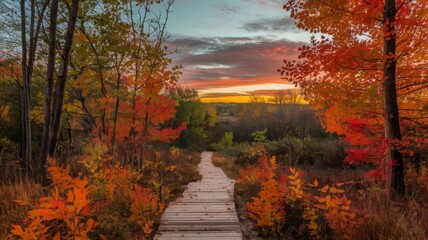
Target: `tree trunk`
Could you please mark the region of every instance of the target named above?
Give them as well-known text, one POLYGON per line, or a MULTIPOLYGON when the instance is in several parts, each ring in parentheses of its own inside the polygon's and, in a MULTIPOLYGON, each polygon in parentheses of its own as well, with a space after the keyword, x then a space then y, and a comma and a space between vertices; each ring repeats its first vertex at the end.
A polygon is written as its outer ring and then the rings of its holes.
POLYGON ((142 171, 142 167, 146 152, 147 144, 147 138, 146 140, 148 133, 148 122, 149 114, 147 113, 146 112, 145 117, 144 128, 142 136, 142 141, 141 152, 138 163, 138 171, 142 171))
MULTIPOLYGON (((395 55, 396 51, 396 46, 395 19, 396 13, 395 0, 385 0, 384 17, 384 27, 385 31, 384 42, 384 82, 383 86, 384 96, 385 132, 385 137, 392 141, 396 140, 401 141, 401 135, 399 119, 399 114, 396 91, 396 59, 395 55)), ((388 149, 386 155, 387 159, 387 176, 390 176, 389 183, 391 198, 402 197, 405 192, 402 154, 395 148, 393 143, 388 149)))
POLYGON ((49 144, 51 125, 52 96, 53 88, 55 66, 56 52, 56 35, 57 27, 58 5, 58 0, 52 0, 51 7, 50 19, 49 30, 49 47, 48 54, 47 77, 47 82, 45 88, 45 100, 44 123, 41 146, 40 150, 39 171, 39 178, 42 182, 46 183, 47 177, 46 166, 49 148, 49 144))
POLYGON ((23 137, 24 135, 22 150, 23 148, 23 162, 24 166, 23 167, 26 172, 29 173, 31 169, 31 153, 32 149, 31 142, 31 135, 30 112, 30 88, 28 78, 27 51, 26 25, 25 0, 21 0, 20 4, 21 16, 21 30, 22 52, 22 68, 23 92, 22 96, 23 100, 23 122, 24 132, 23 137))
POLYGON ((36 23, 36 0, 30 0, 30 15, 29 38, 29 47, 27 50, 27 40, 26 33, 27 35, 26 14, 25 10, 26 8, 26 1, 22 0, 20 1, 21 19, 21 29, 22 51, 22 76, 23 84, 21 98, 22 104, 21 111, 22 115, 21 120, 21 130, 22 134, 21 147, 22 162, 24 170, 29 173, 32 168, 32 156, 31 129, 30 112, 31 108, 30 103, 30 95, 31 83, 34 66, 36 52, 39 33, 43 19, 43 16, 49 2, 49 0, 45 0, 40 10, 37 20, 37 26, 36 23), (26 58, 28 53, 28 59, 26 58))
POLYGON ((56 83, 55 95, 53 101, 53 112, 52 119, 51 134, 49 144, 49 156, 53 157, 55 153, 57 138, 59 130, 64 98, 64 91, 67 78, 68 67, 73 39, 74 31, 76 24, 77 19, 78 11, 79 0, 72 0, 72 3, 68 21, 67 32, 66 32, 64 48, 61 57, 61 62, 58 79, 56 83))
POLYGON ((25 126, 24 121, 25 123, 24 117, 24 113, 23 115, 24 110, 23 91, 22 87, 19 84, 19 105, 20 103, 19 110, 20 129, 21 140, 20 151, 21 165, 24 170, 26 165, 24 161, 25 149, 25 126))
MULTIPOLYGON (((147 112, 145 113, 144 124, 144 128, 142 134, 142 140, 141 153, 138 164, 138 171, 142 171, 142 167, 146 152, 147 144, 147 139, 149 131, 148 132, 149 124, 149 113, 147 112)), ((149 105, 151 101, 151 99, 150 97, 146 104, 149 105)))
POLYGON ((117 71, 117 75, 116 90, 117 94, 116 99, 114 111, 113 126, 113 130, 111 142, 112 142, 112 153, 114 160, 115 158, 115 153, 116 135, 117 127, 118 113, 120 101, 120 95, 119 97, 120 87, 121 75, 118 69, 117 71))
MULTIPOLYGON (((96 127, 96 122, 94 118, 89 111, 86 105, 86 100, 84 96, 83 97, 82 92, 81 90, 77 90, 76 93, 78 98, 79 98, 81 105, 81 107, 84 113, 83 120, 83 125, 85 133, 89 134, 94 127, 96 127)), ((101 134, 101 133, 102 132, 98 133, 101 134)))

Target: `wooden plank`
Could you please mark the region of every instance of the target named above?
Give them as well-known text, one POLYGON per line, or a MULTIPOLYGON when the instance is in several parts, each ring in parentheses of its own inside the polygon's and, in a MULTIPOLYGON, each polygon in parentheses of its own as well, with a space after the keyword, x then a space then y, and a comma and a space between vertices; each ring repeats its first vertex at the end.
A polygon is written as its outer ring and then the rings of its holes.
POLYGON ((179 232, 175 232, 171 231, 173 232, 163 232, 159 235, 166 237, 166 236, 171 237, 240 237, 241 233, 240 232, 226 231, 199 231, 179 232))
POLYGON ((201 217, 226 217, 235 216, 236 218, 236 213, 230 211, 228 212, 214 212, 210 213, 206 212, 169 212, 164 214, 163 217, 186 217, 196 217, 194 218, 201 217))
POLYGON ((162 219, 161 221, 161 225, 162 223, 169 224, 187 223, 204 224, 208 224, 212 222, 216 224, 222 223, 227 224, 231 224, 240 220, 236 217, 216 218, 208 218, 200 217, 196 218, 192 217, 187 218, 183 218, 177 217, 179 218, 172 218, 162 219))
POLYGON ((211 219, 207 219, 209 220, 202 220, 198 221, 192 220, 181 220, 167 221, 163 221, 161 220, 160 224, 163 225, 163 224, 168 225, 188 225, 193 226, 202 225, 234 225, 239 226, 236 220, 235 219, 225 220, 211 219))
POLYGON ((187 215, 182 215, 183 213, 176 213, 181 215, 174 215, 175 214, 165 215, 166 216, 162 217, 162 221, 181 220, 187 220, 187 219, 191 220, 193 219, 197 220, 216 219, 222 220, 237 219, 237 216, 234 215, 230 213, 229 214, 219 215, 212 214, 210 215, 205 215, 205 213, 198 213, 198 215, 195 213, 187 215))
POLYGON ((194 207, 180 208, 182 207, 172 208, 168 208, 165 212, 164 214, 175 213, 221 213, 225 213, 229 212, 235 214, 236 214, 236 212, 235 208, 232 208, 220 205, 213 205, 208 208, 194 207), (214 206, 220 206, 218 207, 212 207, 214 206))
POLYGON ((233 192, 231 188, 230 190, 225 187, 224 188, 208 187, 197 187, 193 186, 195 187, 190 187, 185 190, 188 192, 202 192, 200 191, 209 192, 233 192))
POLYGON ((240 226, 239 226, 235 224, 225 224, 209 225, 205 224, 197 225, 187 225, 189 224, 181 225, 175 225, 172 224, 168 225, 162 225, 160 226, 158 231, 237 231, 237 232, 241 231, 240 226))
POLYGON ((198 212, 181 212, 179 213, 168 213, 163 216, 162 216, 161 220, 166 221, 172 219, 185 219, 189 218, 198 219, 206 219, 204 218, 211 219, 225 219, 236 218, 235 213, 231 212, 226 212, 218 214, 214 213, 198 212))
POLYGON ((161 219, 161 221, 165 222, 178 221, 193 221, 197 222, 202 221, 208 221, 212 220, 223 221, 236 221, 239 219, 235 216, 217 216, 219 217, 213 216, 169 216, 161 219))
POLYGON ((223 212, 231 212, 235 213, 236 211, 234 207, 235 206, 227 206, 220 204, 215 204, 217 205, 205 206, 207 205, 191 206, 186 207, 176 206, 172 207, 165 210, 165 214, 167 213, 186 212, 204 212, 208 213, 223 212))
POLYGON ((166 237, 159 236, 155 236, 154 240, 202 240, 200 239, 209 240, 219 240, 217 239, 226 240, 242 240, 242 237, 220 237, 222 238, 216 237, 205 237, 201 238, 201 236, 191 237, 187 236, 181 237, 176 237, 164 236, 166 237))
POLYGON ((198 211, 213 210, 229 210, 234 211, 235 207, 236 206, 225 204, 199 204, 195 203, 195 205, 182 205, 184 206, 178 205, 170 206, 165 212, 171 211, 186 210, 194 210, 198 211))
POLYGON ((205 213, 212 214, 219 213, 217 214, 226 213, 231 213, 236 214, 236 210, 232 208, 226 206, 218 205, 213 205, 208 208, 196 207, 187 207, 189 208, 176 207, 169 209, 165 210, 164 214, 168 214, 185 213, 205 213))
POLYGON ((183 194, 183 198, 200 199, 225 199, 230 200, 230 195, 225 192, 221 193, 222 192, 216 192, 214 193, 185 193, 183 194))
POLYGON ((201 203, 196 202, 192 203, 179 203, 173 202, 175 203, 170 203, 168 208, 181 208, 200 207, 218 207, 216 208, 223 207, 231 207, 235 208, 235 206, 234 202, 231 201, 227 203, 219 202, 216 204, 209 203, 205 203, 199 202, 201 203))
POLYGON ((208 203, 219 204, 234 203, 229 199, 209 199, 185 198, 181 198, 176 200, 177 203, 208 203))

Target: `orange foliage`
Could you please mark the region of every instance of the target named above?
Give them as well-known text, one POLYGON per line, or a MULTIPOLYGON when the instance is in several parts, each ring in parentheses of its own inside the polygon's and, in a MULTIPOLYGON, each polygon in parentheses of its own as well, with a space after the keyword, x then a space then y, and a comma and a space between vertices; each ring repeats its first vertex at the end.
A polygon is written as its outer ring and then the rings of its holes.
POLYGON ((351 201, 347 199, 346 194, 345 196, 344 191, 338 187, 344 185, 340 183, 335 186, 331 186, 325 185, 323 188, 317 187, 318 196, 314 196, 315 202, 314 206, 323 212, 323 216, 327 219, 329 225, 333 230, 338 235, 346 237, 350 230, 351 229, 355 229, 356 224, 355 219, 356 214, 351 210, 351 201))
POLYGON ((262 183, 261 190, 257 197, 252 197, 252 202, 247 202, 248 211, 248 215, 251 219, 255 221, 256 226, 263 228, 268 228, 274 231, 278 231, 281 229, 281 225, 284 220, 285 214, 284 208, 282 206, 283 197, 282 196, 283 193, 279 190, 278 182, 273 179, 270 179, 262 183))
POLYGON ((143 230, 144 234, 150 234, 154 229, 153 227, 155 223, 155 219, 161 216, 165 207, 164 203, 160 202, 159 196, 149 189, 141 187, 137 187, 131 194, 132 203, 131 206, 132 214, 130 219, 136 222, 143 230))
POLYGON ((239 175, 240 176, 238 180, 240 182, 247 184, 261 184, 266 181, 275 177, 275 171, 277 170, 278 166, 276 163, 276 159, 274 157, 270 159, 263 153, 258 159, 257 165, 255 166, 251 166, 251 165, 244 169, 240 170, 239 175))
MULTIPOLYGON (((103 133, 102 139, 109 144, 112 140, 112 136, 115 136, 115 141, 125 145, 134 144, 143 145, 148 142, 160 141, 165 142, 176 139, 185 127, 184 123, 178 129, 166 128, 162 128, 161 124, 174 117, 176 101, 162 94, 163 89, 171 87, 175 85, 180 73, 175 66, 172 70, 168 70, 169 61, 164 60, 157 64, 152 71, 146 73, 142 76, 127 75, 120 78, 121 85, 120 89, 111 89, 113 94, 98 99, 101 108, 107 116, 114 116, 110 118, 103 119, 106 128, 103 133), (116 113, 115 109, 118 97, 120 99, 119 104, 119 111, 116 116, 118 125, 114 126, 114 122, 106 121, 114 118, 116 113)), ((95 131, 99 131, 100 128, 95 131)))
POLYGON ((254 221, 255 225, 264 231, 279 234, 283 229, 287 220, 287 214, 296 214, 296 210, 288 213, 284 209, 294 209, 301 212, 300 217, 304 223, 304 227, 311 237, 317 239, 322 237, 323 225, 322 221, 326 221, 327 225, 336 235, 346 239, 352 231, 357 225, 355 212, 351 209, 351 202, 346 196, 344 190, 340 187, 345 183, 339 183, 333 186, 325 185, 321 187, 316 179, 312 184, 305 184, 301 176, 303 172, 294 168, 289 168, 290 174, 286 176, 277 172, 278 167, 273 157, 269 162, 267 156, 263 156, 259 158, 258 166, 250 166, 245 170, 241 171, 239 181, 246 184, 260 184, 261 190, 256 197, 252 197, 252 201, 247 203, 248 209, 247 215, 254 221), (252 177, 248 178, 248 172, 252 177))
POLYGON ((258 227, 272 229, 276 231, 280 230, 282 221, 284 220, 285 215, 284 208, 282 208, 283 194, 285 185, 276 178, 277 177, 275 172, 278 167, 275 158, 268 159, 266 155, 260 157, 258 163, 258 167, 251 166, 248 171, 243 170, 240 174, 240 182, 257 183, 261 184, 261 190, 258 196, 252 198, 252 202, 247 204, 249 217, 255 221, 258 227), (247 172, 252 176, 248 179, 247 172), (255 172, 257 175, 253 176, 255 172))
POLYGON ((99 193, 103 196, 106 207, 118 200, 125 200, 129 202, 132 213, 129 217, 129 220, 137 223, 141 228, 144 234, 150 234, 154 229, 154 225, 163 212, 165 205, 161 200, 161 195, 148 188, 141 187, 137 184, 143 175, 137 171, 133 170, 128 166, 122 167, 118 164, 113 165, 115 166, 109 167, 106 166, 98 169, 97 174, 92 175, 94 181, 99 183, 96 187, 95 191, 99 193))
MULTIPOLYGON (((89 177, 71 177, 69 167, 64 168, 60 167, 51 158, 48 170, 52 180, 54 189, 49 196, 40 198, 39 203, 33 210, 29 211, 28 216, 25 220, 23 225, 14 225, 10 235, 25 239, 89 239, 88 233, 92 231, 99 225, 96 220, 99 213, 103 208, 108 208, 118 201, 124 201, 129 203, 129 209, 132 213, 127 219, 139 226, 142 233, 148 236, 153 232, 154 226, 165 208, 165 204, 161 199, 167 199, 168 192, 163 191, 157 192, 149 188, 142 187, 137 184, 142 176, 138 171, 132 170, 129 166, 121 167, 118 163, 110 167, 111 157, 102 158, 107 148, 99 144, 94 147, 94 154, 90 154, 81 161, 90 173, 89 177)), ((18 204, 28 205, 25 201, 16 200, 18 204)))
POLYGON ((385 158, 383 151, 392 147, 400 148, 401 152, 410 155, 417 149, 426 148, 427 144, 417 144, 417 138, 423 143, 427 138, 427 106, 428 100, 427 83, 425 78, 427 42, 428 27, 424 25, 428 20, 427 8, 428 2, 424 0, 399 0, 395 1, 397 11, 395 24, 396 54, 392 55, 383 52, 383 42, 391 38, 388 29, 389 22, 383 20, 384 5, 386 1, 332 0, 327 2, 314 0, 287 0, 284 7, 291 15, 300 29, 318 34, 311 39, 311 44, 300 47, 298 59, 285 59, 283 67, 279 70, 286 80, 299 85, 310 104, 320 112, 320 116, 327 131, 337 133, 342 136, 356 148, 348 153, 354 164, 369 162, 381 167, 385 158), (401 127, 403 138, 402 143, 395 143, 388 139, 384 139, 384 129, 383 69, 386 61, 396 60, 396 83, 401 127), (388 142, 387 146, 381 146, 384 142, 388 142))
POLYGON ((154 229, 154 225, 163 212, 165 205, 161 200, 162 195, 155 192, 151 189, 142 187, 137 184, 142 177, 142 174, 135 170, 132 170, 130 166, 121 167, 118 163, 113 166, 105 166, 100 168, 92 175, 93 181, 99 183, 96 187, 95 191, 99 193, 103 196, 106 207, 118 200, 125 200, 130 203, 131 216, 129 216, 129 220, 135 222, 140 226, 143 233, 149 235, 154 229))
MULTIPOLYGON (((64 169, 57 166, 53 160, 50 160, 51 165, 49 168, 49 172, 52 178, 55 187, 50 196, 40 198, 39 203, 33 210, 29 211, 28 216, 24 222, 24 228, 20 225, 13 225, 12 235, 24 239, 90 239, 87 234, 91 232, 97 223, 91 216, 95 209, 92 201, 89 197, 92 190, 88 185, 88 180, 85 178, 74 178, 70 177, 68 168, 64 169)), ((21 204, 27 204, 22 202, 18 201, 21 204)))

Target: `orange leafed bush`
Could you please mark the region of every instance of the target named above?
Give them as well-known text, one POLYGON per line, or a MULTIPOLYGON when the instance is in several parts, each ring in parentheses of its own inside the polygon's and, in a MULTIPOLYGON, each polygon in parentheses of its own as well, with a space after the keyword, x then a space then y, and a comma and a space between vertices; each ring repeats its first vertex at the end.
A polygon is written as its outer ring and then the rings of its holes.
POLYGON ((263 156, 259 158, 258 166, 250 166, 245 170, 241 171, 240 181, 245 184, 260 184, 261 190, 256 197, 252 197, 252 201, 247 203, 248 208, 247 215, 253 220, 255 224, 263 233, 272 234, 280 234, 289 230, 284 229, 288 218, 299 219, 301 226, 295 226, 299 229, 298 233, 299 237, 304 237, 304 232, 313 239, 321 239, 326 232, 330 231, 334 232, 336 236, 347 239, 351 230, 356 228, 357 224, 355 220, 356 215, 351 206, 351 201, 347 198, 343 189, 341 189, 342 183, 331 186, 327 185, 321 186, 317 180, 310 184, 305 184, 302 171, 294 168, 289 168, 290 174, 286 175, 278 173, 278 167, 273 157, 269 162, 267 156, 263 156))
POLYGON ((251 202, 247 203, 248 211, 248 216, 255 221, 256 225, 259 227, 265 228, 266 227, 275 231, 279 231, 285 216, 284 208, 282 208, 282 200, 283 202, 282 194, 276 180, 270 179, 267 181, 262 183, 262 189, 257 197, 253 197, 251 202))
POLYGON ((147 188, 137 187, 135 191, 132 192, 131 197, 132 201, 131 208, 132 212, 131 219, 137 223, 143 230, 144 234, 148 234, 152 233, 155 222, 154 219, 160 217, 165 207, 164 203, 161 202, 158 195, 151 190, 147 188))
MULTIPOLYGON (((90 217, 94 210, 92 203, 88 195, 93 191, 88 185, 88 180, 84 178, 83 179, 70 177, 68 168, 64 169, 57 166, 52 159, 49 169, 55 188, 49 196, 40 198, 39 203, 33 210, 29 211, 28 216, 24 221, 24 227, 20 225, 14 225, 11 234, 22 239, 89 239, 88 234, 97 224, 95 220, 90 217)), ((25 202, 16 201, 21 204, 26 204, 25 202)))
POLYGON ((239 177, 238 181, 241 182, 245 184, 260 184, 276 176, 276 173, 275 173, 278 168, 275 157, 273 157, 270 159, 264 154, 258 158, 258 161, 256 166, 248 166, 246 169, 240 170, 239 177))
POLYGON ((356 213, 352 211, 351 206, 351 201, 347 198, 342 189, 338 188, 338 186, 335 187, 326 185, 326 186, 317 189, 319 195, 314 195, 315 202, 314 207, 318 208, 328 223, 330 228, 337 234, 341 236, 346 237, 349 231, 355 228, 357 224, 355 220, 356 213))
POLYGON ((272 229, 276 231, 279 231, 285 216, 284 208, 282 207, 283 195, 285 184, 277 179, 276 171, 278 167, 275 158, 268 159, 265 155, 259 158, 257 167, 251 166, 246 170, 241 171, 240 176, 240 181, 246 183, 253 184, 257 183, 261 184, 261 190, 257 196, 252 198, 252 202, 247 203, 249 217, 255 221, 258 227, 272 229))
MULTIPOLYGON (((139 226, 139 230, 147 236, 153 232, 155 224, 163 212, 164 208, 164 204, 161 200, 168 194, 167 187, 163 187, 164 191, 157 192, 155 188, 154 189, 142 187, 138 184, 141 180, 143 176, 151 181, 155 180, 156 176, 145 174, 152 171, 159 172, 158 165, 152 166, 150 161, 146 161, 144 165, 146 171, 141 172, 134 170, 129 166, 122 166, 118 164, 112 165, 107 163, 111 160, 100 157, 100 155, 104 155, 106 148, 99 144, 94 146, 95 154, 88 154, 88 156, 80 161, 87 167, 91 174, 91 179, 94 184, 94 190, 101 198, 103 202, 103 208, 115 208, 118 202, 124 203, 121 207, 123 212, 131 212, 127 219, 139 226)), ((109 226, 104 226, 104 228, 109 228, 109 226)), ((162 160, 157 159, 159 163, 162 160)), ((111 211, 107 214, 113 214, 111 211)))

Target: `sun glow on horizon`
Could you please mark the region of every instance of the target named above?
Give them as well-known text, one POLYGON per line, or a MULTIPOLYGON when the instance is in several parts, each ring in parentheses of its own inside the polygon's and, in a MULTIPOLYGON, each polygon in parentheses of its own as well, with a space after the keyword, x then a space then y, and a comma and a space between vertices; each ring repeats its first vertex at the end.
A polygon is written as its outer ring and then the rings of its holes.
MULTIPOLYGON (((226 103, 248 103, 250 100, 250 96, 246 95, 243 95, 239 96, 230 96, 212 97, 203 97, 201 98, 201 102, 208 103, 221 103, 219 102, 226 103)), ((262 96, 265 98, 271 96, 262 96)))
POLYGON ((226 95, 231 94, 247 95, 258 91, 269 90, 279 90, 296 89, 294 85, 289 84, 273 83, 268 83, 264 84, 259 84, 243 86, 222 87, 205 89, 201 90, 198 91, 202 99, 203 98, 211 98, 209 97, 215 94, 222 94, 226 95))

